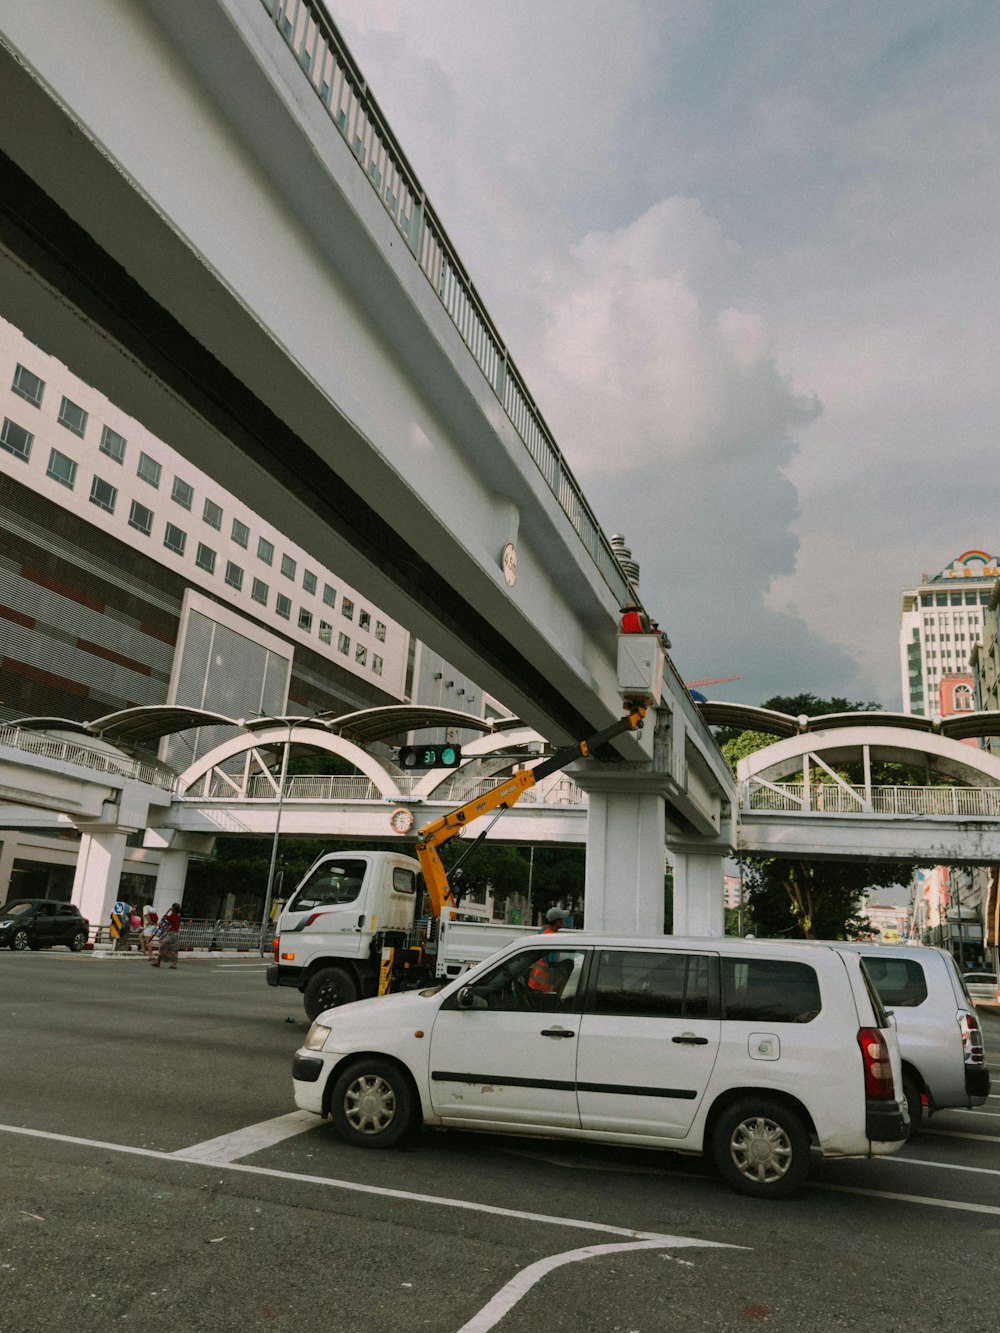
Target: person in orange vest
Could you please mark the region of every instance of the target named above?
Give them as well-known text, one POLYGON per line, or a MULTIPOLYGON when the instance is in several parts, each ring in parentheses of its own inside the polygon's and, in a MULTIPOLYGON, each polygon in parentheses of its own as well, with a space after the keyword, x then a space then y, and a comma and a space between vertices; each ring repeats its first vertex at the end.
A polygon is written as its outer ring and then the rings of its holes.
MULTIPOLYGON (((537 995, 556 994, 561 977, 559 969, 559 955, 557 951, 540 956, 529 970, 527 982, 528 989, 537 995)), ((551 907, 545 914, 546 925, 541 929, 540 934, 557 934, 564 926, 570 914, 560 907, 551 907)))

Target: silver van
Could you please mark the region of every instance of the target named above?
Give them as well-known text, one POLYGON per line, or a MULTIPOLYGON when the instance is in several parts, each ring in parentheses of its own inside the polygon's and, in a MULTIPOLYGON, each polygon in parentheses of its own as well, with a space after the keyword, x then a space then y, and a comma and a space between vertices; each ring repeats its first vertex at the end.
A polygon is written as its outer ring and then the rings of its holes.
POLYGON ((945 950, 932 947, 905 945, 843 944, 843 948, 859 953, 886 1009, 894 1014, 903 1066, 904 1088, 909 1107, 911 1136, 919 1130, 924 1118, 943 1108, 983 1105, 990 1092, 990 1075, 986 1066, 982 1028, 974 1004, 968 994, 954 958, 945 950))

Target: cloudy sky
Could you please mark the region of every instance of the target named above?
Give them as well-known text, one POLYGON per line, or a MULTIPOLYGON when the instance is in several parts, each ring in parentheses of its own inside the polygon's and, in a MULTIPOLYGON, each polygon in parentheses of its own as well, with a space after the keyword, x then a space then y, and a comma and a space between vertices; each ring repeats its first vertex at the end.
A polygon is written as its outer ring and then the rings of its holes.
POLYGON ((708 693, 749 702, 803 690, 899 706, 898 625, 900 592, 970 548, 999 551, 1000 471, 995 459, 1000 398, 998 236, 1000 213, 1000 7, 989 0, 542 0, 326 0, 605 530, 624 533, 642 567, 642 599, 671 635, 676 663, 687 679, 739 673, 743 680, 708 693))

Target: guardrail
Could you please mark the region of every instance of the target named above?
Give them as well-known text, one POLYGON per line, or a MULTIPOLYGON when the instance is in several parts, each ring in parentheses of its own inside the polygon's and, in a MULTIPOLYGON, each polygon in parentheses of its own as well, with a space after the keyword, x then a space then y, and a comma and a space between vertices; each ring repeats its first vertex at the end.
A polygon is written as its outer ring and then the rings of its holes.
POLYGON ((1 725, 0 730, 0 746, 6 746, 53 761, 70 763, 87 769, 92 772, 127 777, 167 790, 173 790, 176 780, 175 776, 156 765, 96 750, 82 743, 53 739, 40 732, 29 731, 13 725, 1 725))
POLYGON ((845 788, 833 783, 814 784, 807 791, 802 783, 764 784, 750 780, 739 785, 740 808, 744 811, 799 812, 814 814, 868 814, 905 817, 930 816, 978 818, 1000 818, 1000 787, 874 786, 869 789, 859 786, 845 788))
MULTIPOLYGON (((371 780, 363 776, 292 775, 285 780, 283 802, 336 802, 347 801, 383 803, 387 800, 371 780)), ((215 774, 210 781, 198 783, 198 795, 189 794, 177 799, 200 802, 209 800, 276 802, 279 796, 279 781, 262 774, 251 774, 242 790, 231 776, 215 774)), ((563 777, 527 790, 519 800, 519 805, 578 806, 585 804, 587 796, 569 779, 563 777)), ((490 791, 507 780, 507 776, 472 780, 455 773, 454 778, 424 799, 434 803, 459 804, 490 791)), ((405 797, 426 775, 401 774, 395 778, 405 797)))
POLYGON ((260 0, 334 124, 341 133, 484 376, 545 481, 573 525, 620 606, 634 595, 611 547, 566 462, 454 248, 337 29, 316 0, 260 0))
MULTIPOLYGON (((183 921, 179 935, 179 951, 216 949, 229 952, 261 952, 261 924, 238 920, 218 921, 191 918, 183 921)), ((90 942, 94 945, 106 945, 114 950, 115 941, 111 937, 109 924, 90 928, 90 942)), ((128 953, 141 954, 138 931, 131 931, 128 940, 128 953)), ((275 928, 270 926, 263 932, 265 949, 269 949, 275 928)))

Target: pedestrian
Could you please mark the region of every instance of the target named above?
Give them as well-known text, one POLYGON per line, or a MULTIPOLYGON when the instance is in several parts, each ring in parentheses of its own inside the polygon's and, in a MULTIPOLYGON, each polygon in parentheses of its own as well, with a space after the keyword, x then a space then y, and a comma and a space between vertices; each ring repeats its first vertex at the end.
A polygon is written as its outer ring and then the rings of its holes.
POLYGON ((159 967, 162 962, 167 961, 172 969, 177 969, 179 934, 181 924, 180 907, 179 903, 174 903, 162 917, 157 927, 160 943, 158 956, 151 962, 154 967, 159 967))
MULTIPOLYGON (((559 967, 560 957, 559 952, 552 952, 540 956, 532 966, 528 974, 527 987, 534 997, 555 996, 565 979, 564 970, 559 967)), ((539 934, 557 934, 569 918, 569 912, 559 907, 551 907, 545 914, 545 925, 539 934)))
POLYGON ((142 920, 142 929, 139 938, 142 949, 147 958, 152 962, 154 947, 154 936, 156 932, 159 916, 153 909, 151 904, 147 904, 143 909, 142 920))

